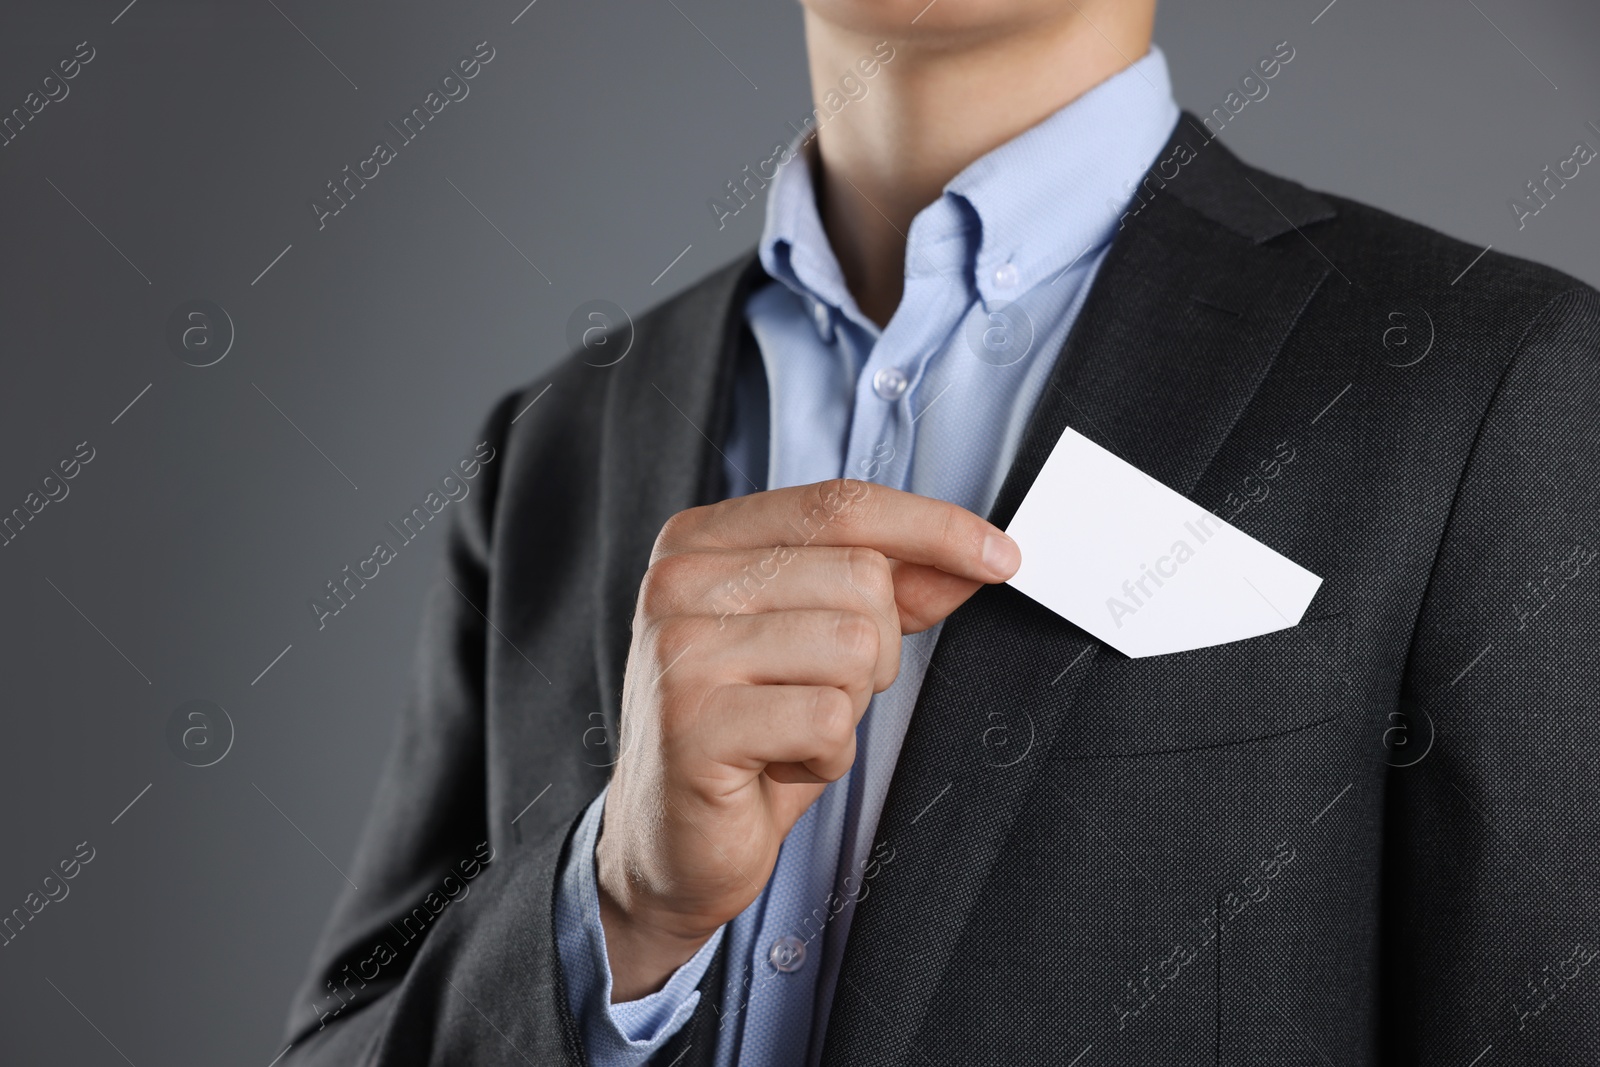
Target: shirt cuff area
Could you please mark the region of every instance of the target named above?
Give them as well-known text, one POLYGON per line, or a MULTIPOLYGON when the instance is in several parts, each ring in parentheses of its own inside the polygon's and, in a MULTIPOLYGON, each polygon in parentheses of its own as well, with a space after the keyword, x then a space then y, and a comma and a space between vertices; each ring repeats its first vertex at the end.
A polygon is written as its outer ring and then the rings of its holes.
POLYGON ((569 1006, 582 1031, 590 1062, 597 1067, 635 1067, 643 1064, 689 1020, 700 1000, 698 986, 722 940, 724 928, 719 928, 699 951, 673 973, 661 990, 637 1000, 611 1004, 613 984, 600 914, 594 855, 601 828, 606 790, 602 791, 583 814, 559 877, 555 901, 557 947, 566 984, 569 1006))

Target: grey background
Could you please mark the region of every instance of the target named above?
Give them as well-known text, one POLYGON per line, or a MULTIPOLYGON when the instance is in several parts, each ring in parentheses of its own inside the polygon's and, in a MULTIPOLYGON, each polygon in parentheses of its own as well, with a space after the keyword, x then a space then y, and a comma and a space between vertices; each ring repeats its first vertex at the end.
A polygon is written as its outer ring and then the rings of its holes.
MULTIPOLYGON (((279 1052, 284 1012, 351 853, 408 679, 418 611, 442 538, 434 526, 319 633, 306 602, 469 451, 489 403, 562 355, 569 313, 597 297, 639 313, 751 245, 760 211, 747 210, 719 232, 705 202, 809 109, 798 6, 788 2, 564 0, 315 4, 304 1, 97 0, 93 3, 7 5, 0 15, 0 112, 8 112, 84 39, 98 54, 16 141, 0 149, 0 512, 8 512, 84 439, 97 456, 1 555, 0 913, 8 913, 84 840, 97 856, 0 956, 0 1062, 268 1065, 279 1052), (472 86, 320 233, 308 203, 346 163, 353 165, 478 42, 497 50, 472 86), (201 370, 178 361, 163 339, 169 313, 197 296, 225 306, 238 333, 227 359, 201 370), (206 769, 184 765, 163 739, 172 709, 196 697, 224 705, 237 731, 227 758, 206 769)), ((1208 112, 1254 62, 1286 38, 1298 55, 1222 135, 1247 160, 1600 283, 1600 168, 1590 167, 1519 233, 1506 201, 1581 139, 1600 147, 1599 13, 1588 0, 1185 0, 1170 0, 1157 26, 1183 105, 1208 112)))

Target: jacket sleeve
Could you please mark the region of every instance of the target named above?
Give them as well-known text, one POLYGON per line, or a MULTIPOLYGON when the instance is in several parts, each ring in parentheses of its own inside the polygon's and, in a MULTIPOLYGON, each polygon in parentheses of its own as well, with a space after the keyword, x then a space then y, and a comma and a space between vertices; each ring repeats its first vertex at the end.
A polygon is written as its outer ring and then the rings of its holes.
MULTIPOLYGON (((404 712, 344 891, 314 952, 313 965, 290 1010, 283 1067, 422 1064, 582 1064, 583 1049, 561 985, 552 918, 553 887, 571 825, 545 839, 526 842, 512 855, 495 858, 488 843, 485 744, 486 623, 478 608, 487 605, 492 521, 504 463, 489 461, 466 497, 453 508, 443 573, 426 602, 413 697, 404 712)), ((502 454, 516 394, 495 408, 481 438, 502 454)))
POLYGON ((594 854, 602 823, 605 791, 585 810, 558 876, 555 909, 558 949, 568 996, 567 1005, 578 1021, 592 1067, 641 1067, 655 1057, 689 1022, 702 998, 699 987, 720 947, 726 927, 720 927, 701 949, 670 976, 661 989, 637 1000, 612 1004, 613 981, 600 913, 594 854))
POLYGON ((1600 293, 1576 288, 1553 299, 1530 325, 1484 417, 1456 497, 1421 612, 1401 693, 1414 731, 1431 723, 1433 743, 1425 758, 1389 773, 1384 891, 1384 1062, 1458 1067, 1470 1063, 1538 1063, 1550 1067, 1600 1063, 1600 864, 1593 846, 1600 823, 1600 426, 1600 293))

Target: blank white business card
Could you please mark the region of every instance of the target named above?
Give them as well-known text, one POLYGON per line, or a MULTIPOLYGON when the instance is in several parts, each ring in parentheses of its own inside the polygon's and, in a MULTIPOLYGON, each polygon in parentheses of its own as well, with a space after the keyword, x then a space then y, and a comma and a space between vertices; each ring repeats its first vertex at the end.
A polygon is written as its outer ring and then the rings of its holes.
POLYGON ((1022 549, 1022 565, 1008 583, 1131 658, 1165 654, 1250 638, 1297 625, 1321 583, 1321 579, 1069 428, 1062 434, 1006 531, 1022 549))

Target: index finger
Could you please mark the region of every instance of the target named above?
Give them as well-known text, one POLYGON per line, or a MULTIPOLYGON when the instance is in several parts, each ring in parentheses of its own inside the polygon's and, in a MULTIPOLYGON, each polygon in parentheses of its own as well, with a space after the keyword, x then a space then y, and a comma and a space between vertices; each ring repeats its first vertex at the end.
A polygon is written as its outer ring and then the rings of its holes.
POLYGON ((696 549, 747 549, 781 545, 852 546, 870 548, 889 558, 926 566, 985 583, 1004 581, 1017 571, 1021 559, 1019 547, 1003 531, 958 505, 855 479, 845 478, 751 494, 680 512, 667 522, 658 538, 651 559, 696 549))

